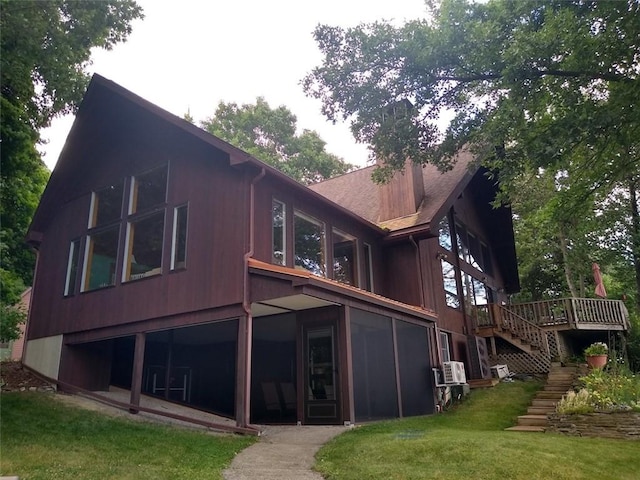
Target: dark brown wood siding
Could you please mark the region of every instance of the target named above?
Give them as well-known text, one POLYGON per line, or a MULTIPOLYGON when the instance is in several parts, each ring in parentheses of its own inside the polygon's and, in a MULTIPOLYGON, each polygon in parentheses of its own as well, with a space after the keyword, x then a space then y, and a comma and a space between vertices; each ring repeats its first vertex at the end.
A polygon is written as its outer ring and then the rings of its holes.
MULTIPOLYGON (((221 151, 160 124, 154 124, 159 130, 153 132, 154 142, 138 128, 141 138, 130 138, 132 147, 114 133, 113 143, 118 141, 119 150, 108 150, 108 155, 96 151, 91 179, 69 187, 78 189, 74 200, 58 207, 56 216, 51 219, 40 246, 29 337, 33 338, 126 324, 154 318, 240 303, 242 299, 243 255, 247 249, 248 195, 244 169, 231 167, 221 151), (163 253, 162 274, 122 284, 118 278, 115 286, 63 297, 70 241, 82 237, 83 251, 85 246, 91 191, 168 161, 170 166, 163 253), (187 267, 183 270, 170 272, 171 243, 174 207, 188 203, 187 267), (123 168, 122 158, 131 158, 141 156, 127 168, 123 168), (112 162, 107 158, 111 154, 117 159, 112 162)), ((122 262, 125 222, 121 222, 119 262, 122 262)), ((128 139, 130 132, 122 136, 128 139)))
POLYGON ((286 205, 287 266, 293 266, 293 210, 298 210, 315 218, 325 224, 327 236, 327 255, 331 255, 331 232, 334 227, 357 238, 357 248, 358 264, 357 285, 364 289, 364 243, 370 245, 372 249, 372 258, 374 266, 374 286, 377 286, 377 280, 381 280, 380 245, 382 235, 372 228, 363 223, 359 223, 348 215, 330 208, 310 192, 306 195, 303 191, 295 190, 277 179, 268 177, 256 184, 256 205, 255 220, 256 230, 254 258, 268 263, 272 263, 272 200, 276 199, 286 205))

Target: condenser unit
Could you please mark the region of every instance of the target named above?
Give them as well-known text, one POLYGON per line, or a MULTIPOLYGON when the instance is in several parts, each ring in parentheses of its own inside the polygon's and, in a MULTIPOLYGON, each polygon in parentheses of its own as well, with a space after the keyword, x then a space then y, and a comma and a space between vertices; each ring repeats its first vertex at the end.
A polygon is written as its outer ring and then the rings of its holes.
POLYGON ((443 368, 444 384, 466 384, 466 378, 464 365, 462 362, 452 361, 447 362, 443 362, 443 368))

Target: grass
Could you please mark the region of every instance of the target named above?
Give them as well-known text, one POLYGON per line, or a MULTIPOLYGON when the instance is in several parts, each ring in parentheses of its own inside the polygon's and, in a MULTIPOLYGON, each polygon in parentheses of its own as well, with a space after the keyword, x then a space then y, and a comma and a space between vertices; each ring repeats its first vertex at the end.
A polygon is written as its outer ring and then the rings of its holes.
POLYGON ((637 479, 640 468, 640 443, 634 441, 570 437, 553 434, 503 431, 506 427, 514 425, 517 416, 524 413, 531 398, 540 385, 534 382, 499 383, 494 389, 473 391, 468 400, 451 411, 437 416, 417 417, 362 426, 337 437, 323 447, 317 455, 316 469, 330 480, 344 480, 387 479, 391 480, 430 479, 492 479, 530 480, 543 479, 565 480, 637 479))
POLYGON ((204 432, 110 417, 102 414, 68 406, 55 399, 54 395, 32 392, 2 393, 0 423, 2 440, 0 475, 17 475, 22 479, 72 479, 76 480, 101 479, 137 480, 152 479, 222 479, 222 470, 229 464, 236 453, 254 442, 255 438, 230 435, 212 435, 204 432))

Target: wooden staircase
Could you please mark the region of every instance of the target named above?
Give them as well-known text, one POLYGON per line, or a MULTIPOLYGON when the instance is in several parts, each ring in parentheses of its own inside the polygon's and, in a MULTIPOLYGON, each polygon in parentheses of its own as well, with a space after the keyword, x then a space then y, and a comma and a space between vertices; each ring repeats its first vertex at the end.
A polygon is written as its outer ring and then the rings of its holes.
POLYGON ((528 409, 526 414, 519 416, 517 425, 506 429, 512 431, 544 432, 548 424, 547 414, 554 412, 556 405, 569 390, 572 390, 577 378, 580 373, 577 367, 568 367, 552 366, 544 387, 537 393, 528 409))

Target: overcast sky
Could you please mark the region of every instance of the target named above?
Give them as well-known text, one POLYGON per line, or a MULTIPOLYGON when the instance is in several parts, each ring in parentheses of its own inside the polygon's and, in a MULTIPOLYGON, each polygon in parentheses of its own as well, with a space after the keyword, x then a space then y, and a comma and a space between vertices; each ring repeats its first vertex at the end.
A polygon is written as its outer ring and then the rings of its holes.
MULTIPOLYGON (((348 26, 384 19, 399 25, 411 19, 424 17, 424 0, 326 0, 319 2, 292 0, 237 0, 231 1, 195 0, 137 0, 145 12, 145 20, 133 22, 133 32, 127 41, 110 51, 96 50, 90 70, 112 80, 142 97, 178 116, 183 116, 188 110, 197 123, 213 114, 219 102, 254 103, 257 96, 263 96, 273 108, 284 104, 298 117, 298 128, 316 130, 327 143, 327 150, 352 163, 364 165, 367 159, 367 148, 355 143, 346 124, 331 125, 321 114, 319 101, 307 98, 302 91, 300 81, 313 67, 320 64, 322 58, 311 33, 317 24, 348 26)), ((54 120, 52 127, 41 132, 48 144, 40 148, 48 168, 53 169, 73 121, 73 116, 54 120)))

